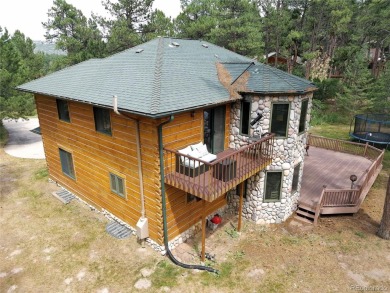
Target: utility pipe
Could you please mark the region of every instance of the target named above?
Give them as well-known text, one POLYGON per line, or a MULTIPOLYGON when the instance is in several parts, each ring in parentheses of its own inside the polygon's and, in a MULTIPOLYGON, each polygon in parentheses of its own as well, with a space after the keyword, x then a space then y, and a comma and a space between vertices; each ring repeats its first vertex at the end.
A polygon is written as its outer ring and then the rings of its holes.
POLYGON ((179 261, 174 257, 169 248, 168 239, 167 215, 166 209, 165 186, 164 162, 163 149, 163 138, 162 131, 164 125, 173 121, 174 117, 172 114, 168 120, 158 125, 158 138, 159 148, 160 170, 160 181, 161 187, 162 207, 163 223, 164 239, 164 243, 165 249, 169 257, 173 263, 184 268, 190 269, 194 269, 203 270, 218 274, 218 270, 206 266, 185 264, 179 261))
POLYGON ((136 125, 136 145, 137 155, 138 167, 139 183, 140 187, 141 205, 141 218, 144 219, 145 217, 145 210, 144 195, 143 180, 142 165, 141 154, 140 137, 139 124, 139 120, 126 115, 119 112, 118 109, 118 101, 117 96, 113 95, 113 111, 117 114, 125 117, 130 120, 134 121, 136 125))

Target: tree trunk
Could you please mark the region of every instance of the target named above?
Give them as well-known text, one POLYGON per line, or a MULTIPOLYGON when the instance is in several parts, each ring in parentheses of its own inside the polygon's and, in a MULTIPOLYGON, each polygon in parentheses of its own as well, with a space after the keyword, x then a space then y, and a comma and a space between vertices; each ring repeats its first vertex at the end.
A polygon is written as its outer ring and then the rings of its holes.
POLYGON ((387 188, 387 190, 385 200, 383 214, 381 222, 377 235, 382 238, 388 240, 390 240, 390 176, 389 178, 387 188))
POLYGON ((372 71, 372 75, 376 78, 378 77, 378 62, 380 47, 379 41, 377 41, 375 49, 375 51, 373 59, 372 71))

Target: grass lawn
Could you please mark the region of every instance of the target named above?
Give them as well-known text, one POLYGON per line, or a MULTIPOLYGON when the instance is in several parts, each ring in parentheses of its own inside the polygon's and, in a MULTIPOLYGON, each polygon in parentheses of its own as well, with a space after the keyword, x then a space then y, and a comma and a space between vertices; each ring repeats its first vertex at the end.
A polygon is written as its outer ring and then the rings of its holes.
MULTIPOLYGON (((79 201, 64 205, 50 194, 59 188, 48 180, 44 160, 27 160, 10 157, 0 148, 1 174, 0 219, 0 292, 176 292, 349 292, 372 287, 385 292, 390 290, 390 241, 382 240, 375 235, 382 215, 386 184, 389 168, 383 169, 358 214, 320 218, 318 226, 299 227, 292 225, 290 220, 283 224, 262 226, 246 220, 241 235, 232 233, 231 228, 219 228, 205 243, 224 248, 224 253, 216 256, 216 261, 207 263, 220 270, 220 275, 183 269, 174 265, 166 258, 155 252, 148 245, 144 248, 137 242, 135 236, 120 241, 108 235, 104 230, 108 220, 79 201), (136 289, 141 284, 150 284, 148 289, 136 289)), ((311 129, 312 134, 344 137, 344 126, 323 126, 311 129)), ((387 152, 386 158, 388 167, 389 157, 387 152)))

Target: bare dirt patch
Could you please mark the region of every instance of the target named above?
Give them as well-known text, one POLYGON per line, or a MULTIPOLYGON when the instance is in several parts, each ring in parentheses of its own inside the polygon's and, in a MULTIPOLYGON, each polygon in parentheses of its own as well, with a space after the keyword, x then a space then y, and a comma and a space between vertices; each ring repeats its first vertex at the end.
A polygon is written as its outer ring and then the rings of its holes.
MULTIPOLYGON (((390 291, 390 242, 379 238, 375 235, 381 218, 385 193, 386 171, 382 172, 357 215, 322 217, 315 228, 296 225, 290 220, 283 224, 263 226, 245 221, 242 233, 237 235, 234 230, 237 220, 234 216, 230 223, 226 222, 206 239, 207 252, 215 255, 215 261, 205 262, 221 271, 218 276, 210 273, 181 269, 148 247, 142 248, 134 236, 120 240, 110 236, 104 231, 108 220, 76 200, 65 206, 50 194, 59 188, 48 181, 44 171, 45 162, 12 158, 0 151, 1 178, 11 178, 1 182, 0 211, 0 292, 132 292, 136 291, 155 292, 350 292, 353 286, 380 286, 390 291), (134 286, 143 278, 146 282, 138 289, 134 286)), ((187 245, 188 259, 197 262, 201 237, 196 238, 182 245, 187 245)))

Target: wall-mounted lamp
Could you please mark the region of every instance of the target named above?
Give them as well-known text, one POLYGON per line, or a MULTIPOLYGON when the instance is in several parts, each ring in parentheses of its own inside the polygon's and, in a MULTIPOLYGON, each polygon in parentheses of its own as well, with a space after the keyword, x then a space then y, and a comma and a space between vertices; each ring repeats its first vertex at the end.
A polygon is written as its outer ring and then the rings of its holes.
POLYGON ((195 115, 195 111, 191 111, 190 114, 191 117, 194 117, 195 115))
POLYGON ((250 123, 251 126, 254 126, 263 116, 262 114, 258 113, 256 118, 253 119, 250 123))

